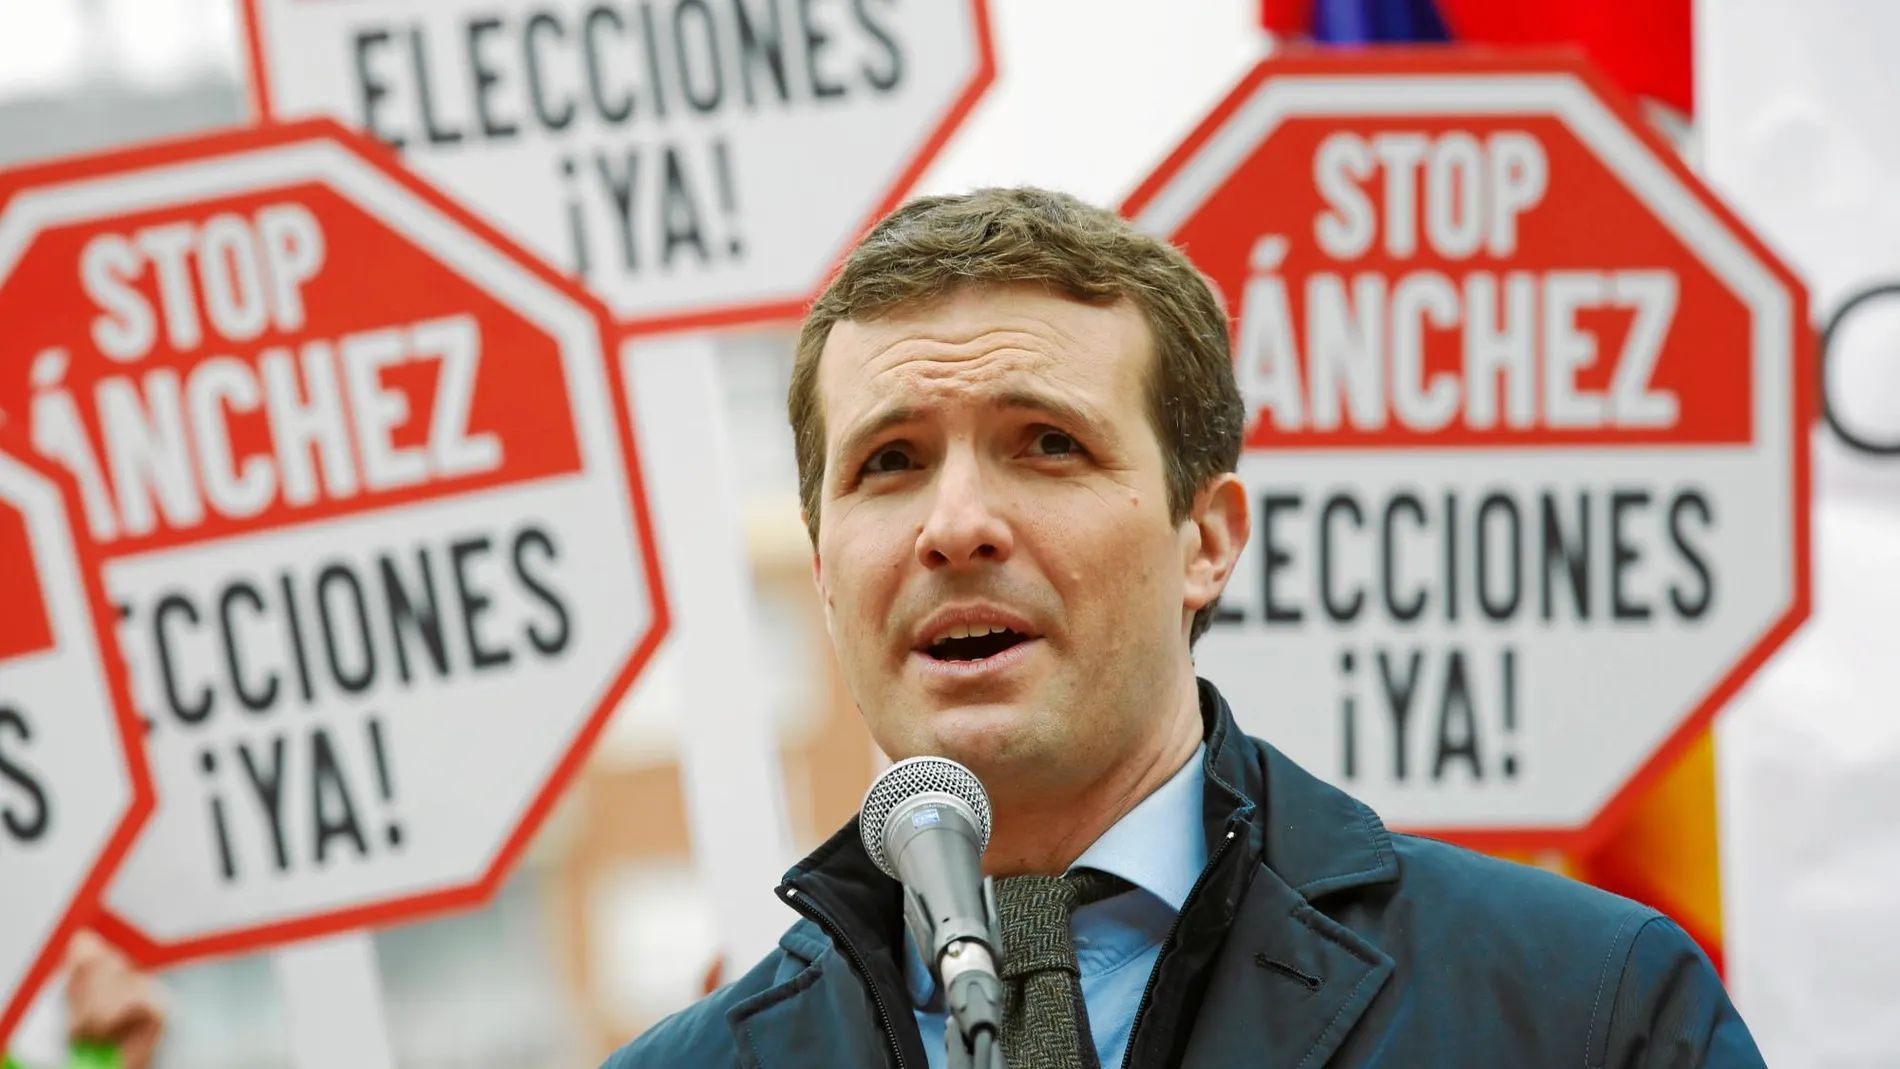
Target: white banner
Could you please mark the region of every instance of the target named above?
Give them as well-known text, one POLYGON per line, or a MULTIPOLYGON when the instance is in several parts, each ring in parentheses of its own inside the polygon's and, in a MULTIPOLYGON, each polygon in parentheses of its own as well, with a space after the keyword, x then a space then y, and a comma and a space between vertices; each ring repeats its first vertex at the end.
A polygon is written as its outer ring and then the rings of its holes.
POLYGON ((1707 179, 1808 279, 1816 328, 1828 327, 1824 383, 1828 424, 1815 432, 1814 596, 1812 621, 1733 703, 1718 725, 1726 957, 1731 985, 1770 1065, 1791 1068, 1894 1064, 1900 1054, 1900 839, 1900 494, 1900 290, 1900 132, 1891 115, 1900 80, 1890 44, 1900 37, 1900 7, 1878 0, 1702 0, 1697 7, 1697 127, 1707 179))

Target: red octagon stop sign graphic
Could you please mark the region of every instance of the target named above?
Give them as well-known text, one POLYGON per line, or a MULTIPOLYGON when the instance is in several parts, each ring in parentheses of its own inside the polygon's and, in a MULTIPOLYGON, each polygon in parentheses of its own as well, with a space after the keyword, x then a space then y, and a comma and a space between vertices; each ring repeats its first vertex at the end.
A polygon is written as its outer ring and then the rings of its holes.
POLYGON ((1136 225, 1176 242, 1213 281, 1235 317, 1235 367, 1249 413, 1241 472, 1254 498, 1254 535, 1196 662, 1234 695, 1246 725, 1365 799, 1394 824, 1503 848, 1580 844, 1614 826, 1617 812, 1804 619, 1808 608, 1808 331, 1802 286, 1682 165, 1623 99, 1579 63, 1440 52, 1293 58, 1262 63, 1124 205, 1136 225))
POLYGON ((0 887, 5 887, 5 905, 0 910, 0 1051, 45 978, 52 974, 71 934, 93 912, 99 894, 152 808, 152 788, 139 752, 139 730, 111 629, 111 611, 99 582, 94 548, 84 534, 79 499, 70 477, 32 454, 24 439, 0 425, 0 693, 0 887))
POLYGON ((496 886, 665 630, 666 616, 626 403, 607 355, 605 311, 581 290, 400 169, 387 151, 325 120, 178 143, 9 175, 0 196, 0 412, 30 428, 33 449, 75 476, 145 723, 159 809, 105 896, 114 935, 150 962, 239 949, 478 902, 496 886))

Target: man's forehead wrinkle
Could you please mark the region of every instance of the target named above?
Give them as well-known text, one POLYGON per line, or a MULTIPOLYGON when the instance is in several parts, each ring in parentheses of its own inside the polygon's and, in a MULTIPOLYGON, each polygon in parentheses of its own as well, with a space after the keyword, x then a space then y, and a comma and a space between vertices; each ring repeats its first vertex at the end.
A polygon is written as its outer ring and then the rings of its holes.
POLYGON ((952 375, 971 370, 982 370, 1001 362, 1048 362, 1051 343, 1049 335, 1027 330, 1002 328, 987 330, 969 337, 933 336, 908 333, 885 347, 868 363, 873 374, 880 375, 889 371, 910 368, 922 376, 952 375))
POLYGON ((1046 410, 1084 417, 1091 424, 1102 422, 1103 417, 1083 386, 1072 379, 1072 370, 1061 360, 1010 361, 1001 359, 972 365, 902 365, 884 372, 894 380, 895 394, 904 398, 910 415, 925 419, 951 405, 973 411, 1046 410))
POLYGON ((1112 321, 1100 316, 1070 317, 1039 315, 1037 309, 1000 309, 989 303, 977 309, 940 305, 912 314, 840 323, 829 340, 824 376, 836 405, 831 412, 828 455, 835 459, 861 446, 867 438, 882 436, 892 410, 906 410, 910 420, 930 421, 945 412, 975 404, 982 409, 1044 409, 1067 419, 1083 415, 1085 424, 1106 428, 1117 399, 1103 393, 1119 393, 1140 360, 1127 360, 1126 311, 1118 308, 1112 321), (1103 375, 1103 363, 1115 365, 1103 375))
POLYGON ((1037 353, 1011 349, 997 349, 977 357, 952 360, 921 358, 894 364, 876 373, 873 380, 905 394, 964 395, 1006 388, 1005 384, 1028 375, 1040 379, 1060 378, 1061 363, 1037 353))

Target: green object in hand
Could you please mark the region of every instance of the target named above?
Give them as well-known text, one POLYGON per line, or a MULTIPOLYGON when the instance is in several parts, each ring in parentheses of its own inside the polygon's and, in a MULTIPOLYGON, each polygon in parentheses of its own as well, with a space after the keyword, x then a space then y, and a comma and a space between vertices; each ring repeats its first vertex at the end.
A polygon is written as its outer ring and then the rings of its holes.
POLYGON ((71 1056, 64 1069, 122 1069, 123 1063, 115 1046, 88 1044, 74 1046, 71 1056))
MULTIPOLYGON (((61 1069, 122 1069, 123 1065, 116 1047, 90 1044, 75 1046, 71 1051, 69 1059, 61 1069)), ((9 1055, 0 1060, 0 1069, 51 1069, 51 1067, 28 1067, 9 1055)))

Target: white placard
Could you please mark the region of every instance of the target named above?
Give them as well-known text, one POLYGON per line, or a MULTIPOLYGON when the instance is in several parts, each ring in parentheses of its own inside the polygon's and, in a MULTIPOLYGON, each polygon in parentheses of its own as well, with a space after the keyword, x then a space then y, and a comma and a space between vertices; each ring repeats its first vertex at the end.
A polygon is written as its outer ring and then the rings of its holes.
POLYGON ((1801 286, 1646 131, 1635 111, 1579 64, 1507 57, 1318 55, 1263 62, 1185 141, 1124 207, 1139 226, 1179 244, 1227 297, 1248 427, 1241 472, 1254 502, 1254 532, 1196 664, 1232 696, 1242 724, 1373 806, 1392 825, 1496 847, 1586 846, 1805 616, 1807 483, 1801 286))
POLYGON ((552 262, 581 275, 622 321, 677 326, 796 316, 860 230, 895 204, 991 79, 984 0, 743 0, 734 4, 676 0, 628 5, 428 0, 350 4, 247 0, 253 84, 271 117, 333 116, 400 147, 407 163, 552 262))
POLYGON ((136 751, 138 731, 111 639, 92 554, 55 471, 32 457, 24 441, 9 433, 0 443, 0 583, 5 584, 4 618, 0 620, 0 885, 6 888, 4 908, 0 908, 0 1051, 45 981, 52 977, 69 936, 91 914, 104 881, 118 864, 152 805, 151 785, 136 751))
POLYGON ((176 960, 330 933, 483 901, 506 873, 660 636, 665 619, 627 411, 608 355, 604 309, 332 123, 255 131, 103 159, 86 171, 27 181, 0 214, 0 307, 33 302, 32 328, 10 333, 0 356, 8 381, 38 451, 76 474, 141 714, 160 807, 106 896, 111 933, 148 961, 176 960))

